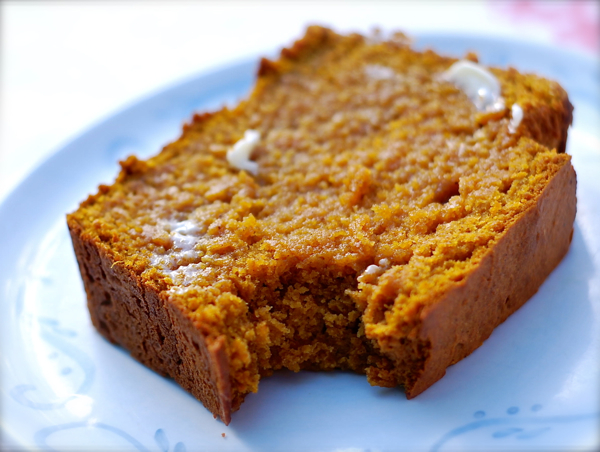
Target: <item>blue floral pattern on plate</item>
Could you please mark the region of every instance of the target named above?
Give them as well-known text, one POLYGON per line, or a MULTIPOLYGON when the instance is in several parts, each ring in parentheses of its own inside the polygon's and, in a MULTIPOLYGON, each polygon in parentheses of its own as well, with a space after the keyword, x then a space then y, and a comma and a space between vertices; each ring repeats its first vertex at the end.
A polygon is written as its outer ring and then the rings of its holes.
MULTIPOLYGON (((443 435, 431 448, 431 452, 436 452, 446 450, 456 450, 453 448, 444 449, 455 438, 467 435, 474 431, 486 429, 492 438, 497 440, 507 438, 511 436, 518 440, 529 440, 537 437, 552 430, 553 426, 569 424, 576 422, 597 420, 599 416, 598 412, 586 414, 563 416, 517 417, 512 416, 519 414, 520 409, 516 406, 511 406, 505 411, 508 416, 491 418, 486 418, 486 413, 482 410, 477 411, 472 415, 476 420, 460 426, 443 435)), ((542 405, 535 404, 529 409, 534 413, 538 412, 542 409, 542 405)), ((528 447, 524 445, 521 447, 528 447)))
MULTIPOLYGON (((37 320, 41 326, 40 333, 40 338, 52 346, 57 350, 48 355, 48 359, 55 359, 59 357, 59 352, 69 357, 76 362, 83 372, 84 378, 81 384, 71 395, 58 399, 53 397, 51 401, 36 401, 29 397, 30 393, 37 390, 36 386, 32 384, 20 384, 11 389, 10 394, 17 402, 34 409, 43 410, 48 410, 57 408, 62 406, 78 394, 84 394, 88 392, 91 386, 93 379, 95 370, 93 362, 85 353, 80 350, 66 339, 77 337, 77 333, 73 330, 62 328, 58 320, 49 318, 42 317, 37 320)), ((67 377, 72 374, 72 367, 64 367, 59 371, 62 376, 67 377)))

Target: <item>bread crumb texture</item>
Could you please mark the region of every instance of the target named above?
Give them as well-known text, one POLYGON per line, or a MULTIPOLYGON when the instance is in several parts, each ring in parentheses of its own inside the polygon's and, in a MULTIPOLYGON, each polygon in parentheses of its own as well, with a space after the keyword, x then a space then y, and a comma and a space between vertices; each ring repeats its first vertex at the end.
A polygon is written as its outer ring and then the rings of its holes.
POLYGON ((571 160, 563 151, 572 108, 558 83, 512 70, 488 69, 498 80, 506 108, 482 113, 458 87, 441 76, 457 59, 412 50, 403 38, 377 42, 357 34, 342 36, 322 27, 310 27, 305 35, 275 61, 263 60, 253 92, 236 107, 194 116, 179 139, 145 162, 129 156, 113 186, 103 186, 68 217, 83 275, 91 305, 95 303, 94 323, 108 338, 131 349, 134 356, 164 374, 174 376, 188 391, 192 385, 210 388, 192 392, 226 422, 248 393, 257 391, 259 380, 282 368, 294 371, 344 369, 366 374, 371 385, 413 387, 433 351, 433 344, 421 334, 426 313, 450 292, 464 286, 505 234, 537 203, 548 184, 571 160), (123 289, 142 307, 129 309, 130 321, 141 330, 157 329, 155 344, 149 340, 134 351, 136 326, 129 331, 111 310, 124 299, 123 289), (251 156, 253 172, 231 166, 226 155, 249 131, 256 131, 251 156), (185 382, 177 367, 193 365, 184 349, 194 347, 206 366, 193 381, 185 382), (192 325, 201 340, 186 331, 168 348, 170 334, 179 335, 180 324, 192 325), (510 108, 516 103, 523 114, 517 128, 510 108), (96 270, 89 265, 93 252, 99 256, 96 270), (143 358, 158 349, 156 362, 143 358))

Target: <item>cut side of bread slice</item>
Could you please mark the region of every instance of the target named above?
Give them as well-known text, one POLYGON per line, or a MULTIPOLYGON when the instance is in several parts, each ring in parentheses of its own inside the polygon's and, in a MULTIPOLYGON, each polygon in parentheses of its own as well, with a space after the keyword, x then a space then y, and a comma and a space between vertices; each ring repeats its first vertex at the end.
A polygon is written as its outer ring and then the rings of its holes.
POLYGON ((304 37, 282 52, 277 61, 262 59, 255 88, 236 108, 195 115, 179 139, 145 162, 129 156, 113 186, 103 185, 67 218, 94 325, 106 339, 129 350, 133 357, 163 375, 173 378, 227 424, 248 393, 257 391, 259 380, 279 369, 350 370, 365 374, 372 385, 404 387, 408 398, 415 397, 445 375, 446 368, 474 351, 503 321, 533 295, 569 249, 576 208, 576 178, 569 156, 564 152, 573 110, 566 93, 557 83, 511 69, 483 68, 470 53, 464 61, 412 50, 403 34, 382 41, 355 34, 344 36, 322 27, 310 27, 304 37))

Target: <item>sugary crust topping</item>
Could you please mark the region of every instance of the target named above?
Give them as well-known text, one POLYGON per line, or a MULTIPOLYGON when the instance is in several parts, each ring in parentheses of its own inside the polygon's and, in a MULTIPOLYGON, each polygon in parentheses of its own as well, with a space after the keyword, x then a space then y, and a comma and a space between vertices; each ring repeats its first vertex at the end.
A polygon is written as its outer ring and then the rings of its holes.
POLYGON ((230 165, 239 170, 245 170, 254 175, 258 175, 258 164, 255 162, 250 160, 251 153, 259 142, 260 138, 260 132, 253 130, 246 130, 243 137, 235 143, 231 149, 227 153, 226 157, 230 165))
POLYGON ((509 133, 514 134, 517 130, 523 119, 524 114, 523 109, 516 103, 511 106, 511 119, 508 126, 509 133))
POLYGON ((377 80, 385 80, 392 79, 396 74, 394 70, 386 66, 377 64, 371 65, 366 65, 364 70, 368 77, 377 80))
POLYGON ((462 60, 456 62, 441 75, 443 79, 454 84, 461 89, 474 104, 478 110, 486 112, 498 112, 504 110, 505 107, 504 100, 501 96, 501 87, 497 78, 490 72, 482 66, 472 61, 466 60, 462 60))

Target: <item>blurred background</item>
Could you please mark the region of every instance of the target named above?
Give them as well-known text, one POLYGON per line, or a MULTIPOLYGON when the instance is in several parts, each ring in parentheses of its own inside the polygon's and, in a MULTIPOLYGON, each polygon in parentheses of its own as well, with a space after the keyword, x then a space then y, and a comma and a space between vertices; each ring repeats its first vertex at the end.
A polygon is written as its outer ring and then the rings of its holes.
POLYGON ((410 33, 431 31, 517 38, 563 48, 597 59, 600 48, 600 1, 467 0, 459 1, 232 1, 14 1, 0 1, 0 202, 33 168, 54 151, 101 120, 141 98, 208 70, 250 57, 271 53, 301 35, 308 24, 328 25, 339 31, 369 32, 376 25, 386 31, 397 29, 410 33))

